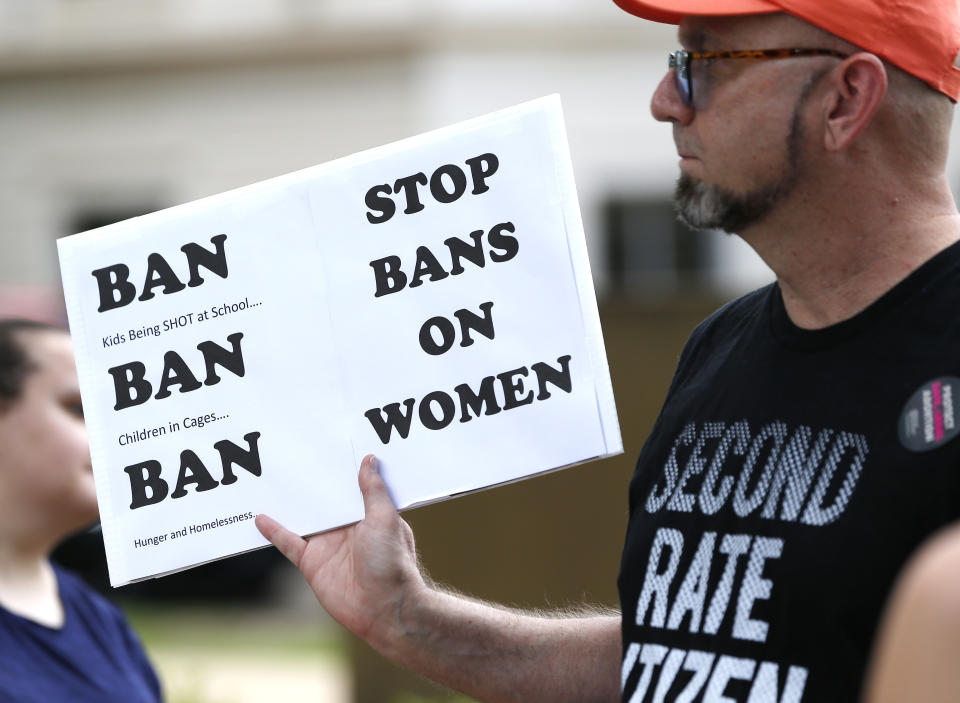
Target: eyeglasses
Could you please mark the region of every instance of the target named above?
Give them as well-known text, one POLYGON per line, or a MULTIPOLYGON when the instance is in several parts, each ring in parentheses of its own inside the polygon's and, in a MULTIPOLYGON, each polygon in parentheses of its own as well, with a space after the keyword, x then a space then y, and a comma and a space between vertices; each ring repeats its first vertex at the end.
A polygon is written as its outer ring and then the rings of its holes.
POLYGON ((807 48, 787 48, 783 49, 737 50, 706 52, 690 52, 681 49, 669 54, 668 67, 675 70, 676 85, 684 105, 691 105, 693 98, 693 88, 691 74, 691 64, 693 60, 714 59, 748 59, 759 60, 782 59, 799 57, 830 56, 840 58, 845 58, 849 55, 832 49, 807 48))

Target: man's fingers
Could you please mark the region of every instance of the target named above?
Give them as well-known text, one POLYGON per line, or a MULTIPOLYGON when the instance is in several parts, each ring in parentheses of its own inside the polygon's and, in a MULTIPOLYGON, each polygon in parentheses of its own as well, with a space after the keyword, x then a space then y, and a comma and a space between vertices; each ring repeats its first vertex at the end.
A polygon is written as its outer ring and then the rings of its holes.
POLYGON ((255 523, 261 534, 273 544, 290 561, 299 568, 302 556, 307 544, 305 540, 295 533, 288 530, 267 515, 260 514, 255 517, 255 523))
POLYGON ((358 479, 364 502, 365 513, 367 517, 375 516, 396 515, 396 509, 385 484, 378 470, 378 462, 375 456, 369 454, 362 460, 358 479))

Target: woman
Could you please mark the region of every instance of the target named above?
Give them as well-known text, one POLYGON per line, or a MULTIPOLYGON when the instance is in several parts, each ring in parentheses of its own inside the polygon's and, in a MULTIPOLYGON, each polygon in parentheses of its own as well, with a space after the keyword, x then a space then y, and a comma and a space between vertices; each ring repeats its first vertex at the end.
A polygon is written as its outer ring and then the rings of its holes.
POLYGON ((67 333, 39 323, 16 320, 0 320, 0 700, 24 703, 91 702, 155 703, 161 699, 159 682, 140 645, 119 610, 85 585, 79 578, 51 564, 48 554, 63 537, 97 520, 96 496, 70 339, 67 333))

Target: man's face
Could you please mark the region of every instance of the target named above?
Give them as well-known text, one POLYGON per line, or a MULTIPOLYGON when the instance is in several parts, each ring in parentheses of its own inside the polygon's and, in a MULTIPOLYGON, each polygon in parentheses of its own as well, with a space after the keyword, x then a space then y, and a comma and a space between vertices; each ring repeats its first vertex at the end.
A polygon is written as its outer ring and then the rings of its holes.
POLYGON ((16 519, 42 532, 59 532, 79 528, 97 519, 96 498, 87 438, 82 412, 78 383, 69 335, 56 331, 22 331, 17 336, 34 367, 25 378, 20 396, 0 414, 0 489, 4 494, 0 499, 5 519, 16 519))
MULTIPOLYGON (((819 76, 836 61, 822 57, 762 61, 735 59, 699 60, 692 61, 693 105, 684 105, 677 91, 672 70, 664 77, 653 96, 651 108, 656 119, 671 122, 680 162, 681 175, 676 188, 676 205, 679 217, 692 227, 742 233, 752 225, 762 221, 792 194, 801 176, 806 143, 801 112, 819 76)), ((686 18, 679 27, 680 43, 689 51, 815 47, 827 48, 821 32, 782 13, 734 18, 686 18)))

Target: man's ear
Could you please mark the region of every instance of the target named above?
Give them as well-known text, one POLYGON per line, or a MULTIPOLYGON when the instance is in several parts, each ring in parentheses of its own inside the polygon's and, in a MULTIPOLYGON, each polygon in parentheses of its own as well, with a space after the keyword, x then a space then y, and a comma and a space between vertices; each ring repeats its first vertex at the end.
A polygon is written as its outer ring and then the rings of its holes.
POLYGON ((824 139, 825 148, 829 151, 841 151, 849 147, 867 126, 875 114, 887 90, 887 74, 882 61, 875 55, 863 51, 850 56, 829 73, 829 92, 825 102, 826 112, 824 139))

